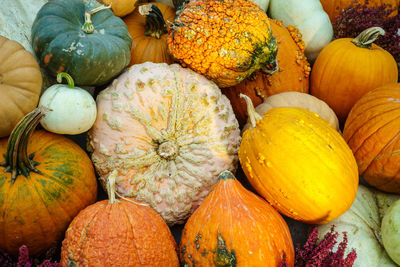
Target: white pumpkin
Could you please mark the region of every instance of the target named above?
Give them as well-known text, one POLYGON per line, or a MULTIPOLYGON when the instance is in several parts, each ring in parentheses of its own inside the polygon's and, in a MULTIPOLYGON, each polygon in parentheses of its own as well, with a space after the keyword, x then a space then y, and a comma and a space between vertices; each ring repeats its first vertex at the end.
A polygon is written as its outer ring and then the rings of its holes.
POLYGON ((390 206, 389 210, 386 212, 382 221, 382 240, 386 251, 393 261, 400 265, 400 199, 390 206))
POLYGON ((41 125, 47 130, 54 133, 74 135, 86 132, 91 128, 95 121, 97 113, 96 104, 91 94, 82 88, 75 87, 72 79, 67 73, 59 73, 56 81, 61 82, 62 77, 66 78, 68 82, 68 86, 63 84, 56 84, 50 87, 44 92, 39 101, 39 106, 45 107, 48 111, 45 116, 41 121, 41 125))
POLYGON ((343 240, 343 232, 347 232, 348 244, 346 251, 348 253, 353 247, 356 251, 357 257, 354 263, 353 267, 364 267, 368 266, 373 267, 393 267, 398 266, 390 259, 383 246, 381 236, 381 222, 384 215, 388 209, 400 196, 380 192, 376 190, 368 188, 362 185, 359 185, 356 198, 350 209, 340 217, 327 224, 318 226, 319 232, 319 237, 322 238, 331 228, 335 224, 335 231, 339 232, 338 244, 343 240))
POLYGON ((263 11, 266 12, 267 12, 269 6, 269 2, 271 1, 267 0, 250 0, 254 3, 258 4, 263 11))
POLYGON ((285 26, 292 25, 299 29, 302 34, 303 40, 306 46, 305 53, 308 60, 312 62, 316 59, 320 51, 329 43, 330 43, 333 37, 333 28, 329 17, 323 8, 319 0, 270 0, 268 13, 271 18, 283 21, 285 26))

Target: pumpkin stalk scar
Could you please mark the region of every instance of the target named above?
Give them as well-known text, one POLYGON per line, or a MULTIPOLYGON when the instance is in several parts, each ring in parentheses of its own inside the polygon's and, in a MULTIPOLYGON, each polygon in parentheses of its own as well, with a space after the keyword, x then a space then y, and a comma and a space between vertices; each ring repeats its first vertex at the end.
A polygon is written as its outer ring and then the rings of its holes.
POLYGON ((214 252, 214 264, 218 267, 235 267, 237 263, 235 253, 232 249, 230 253, 227 249, 227 247, 225 241, 221 235, 220 233, 217 237, 217 247, 215 251, 214 252))

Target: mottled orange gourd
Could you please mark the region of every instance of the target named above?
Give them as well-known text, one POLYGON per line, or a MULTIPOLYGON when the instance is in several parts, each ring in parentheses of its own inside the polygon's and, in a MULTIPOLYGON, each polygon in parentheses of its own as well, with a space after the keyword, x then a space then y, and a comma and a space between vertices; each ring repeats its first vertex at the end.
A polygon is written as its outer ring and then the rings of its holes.
POLYGON ((269 205, 266 201, 244 188, 228 170, 220 174, 218 182, 204 201, 187 222, 183 230, 180 248, 180 258, 182 266, 255 266, 276 267, 286 257, 287 266, 294 266, 294 251, 291 236, 287 225, 279 213, 269 205))
POLYGON ((168 41, 168 47, 171 54, 184 66, 188 67, 212 80, 220 87, 227 87, 236 85, 258 69, 263 69, 268 72, 276 71, 276 63, 277 43, 273 36, 267 15, 258 5, 246 0, 228 0, 224 1, 214 0, 194 0, 185 5, 179 12, 172 26, 168 41))
POLYGON ((373 186, 383 191, 400 194, 400 84, 389 84, 378 88, 364 95, 353 107, 347 119, 344 127, 343 136, 352 150, 358 163, 359 172, 366 181, 373 186))

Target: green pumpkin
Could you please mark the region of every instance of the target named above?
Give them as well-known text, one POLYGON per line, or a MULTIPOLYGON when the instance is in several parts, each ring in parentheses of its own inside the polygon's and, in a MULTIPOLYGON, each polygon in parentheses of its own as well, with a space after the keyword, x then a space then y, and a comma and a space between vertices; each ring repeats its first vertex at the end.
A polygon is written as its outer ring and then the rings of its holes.
POLYGON ((44 5, 38 13, 32 26, 32 46, 42 66, 52 75, 56 76, 59 72, 66 72, 70 74, 78 85, 90 85, 94 86, 104 84, 120 73, 130 63, 130 53, 132 41, 125 23, 119 18, 113 15, 112 10, 102 8, 93 10, 101 5, 93 0, 52 0, 44 5))

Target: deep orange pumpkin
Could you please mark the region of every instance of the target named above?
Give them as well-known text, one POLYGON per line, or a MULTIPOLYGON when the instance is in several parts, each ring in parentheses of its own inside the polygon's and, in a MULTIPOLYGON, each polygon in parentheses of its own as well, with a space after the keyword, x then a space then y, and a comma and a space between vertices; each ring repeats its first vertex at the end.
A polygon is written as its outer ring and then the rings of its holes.
POLYGON ((376 89, 363 96, 353 107, 346 121, 343 133, 343 136, 353 152, 358 164, 359 172, 366 181, 373 186, 383 191, 395 193, 400 193, 400 83, 382 86, 376 89))

